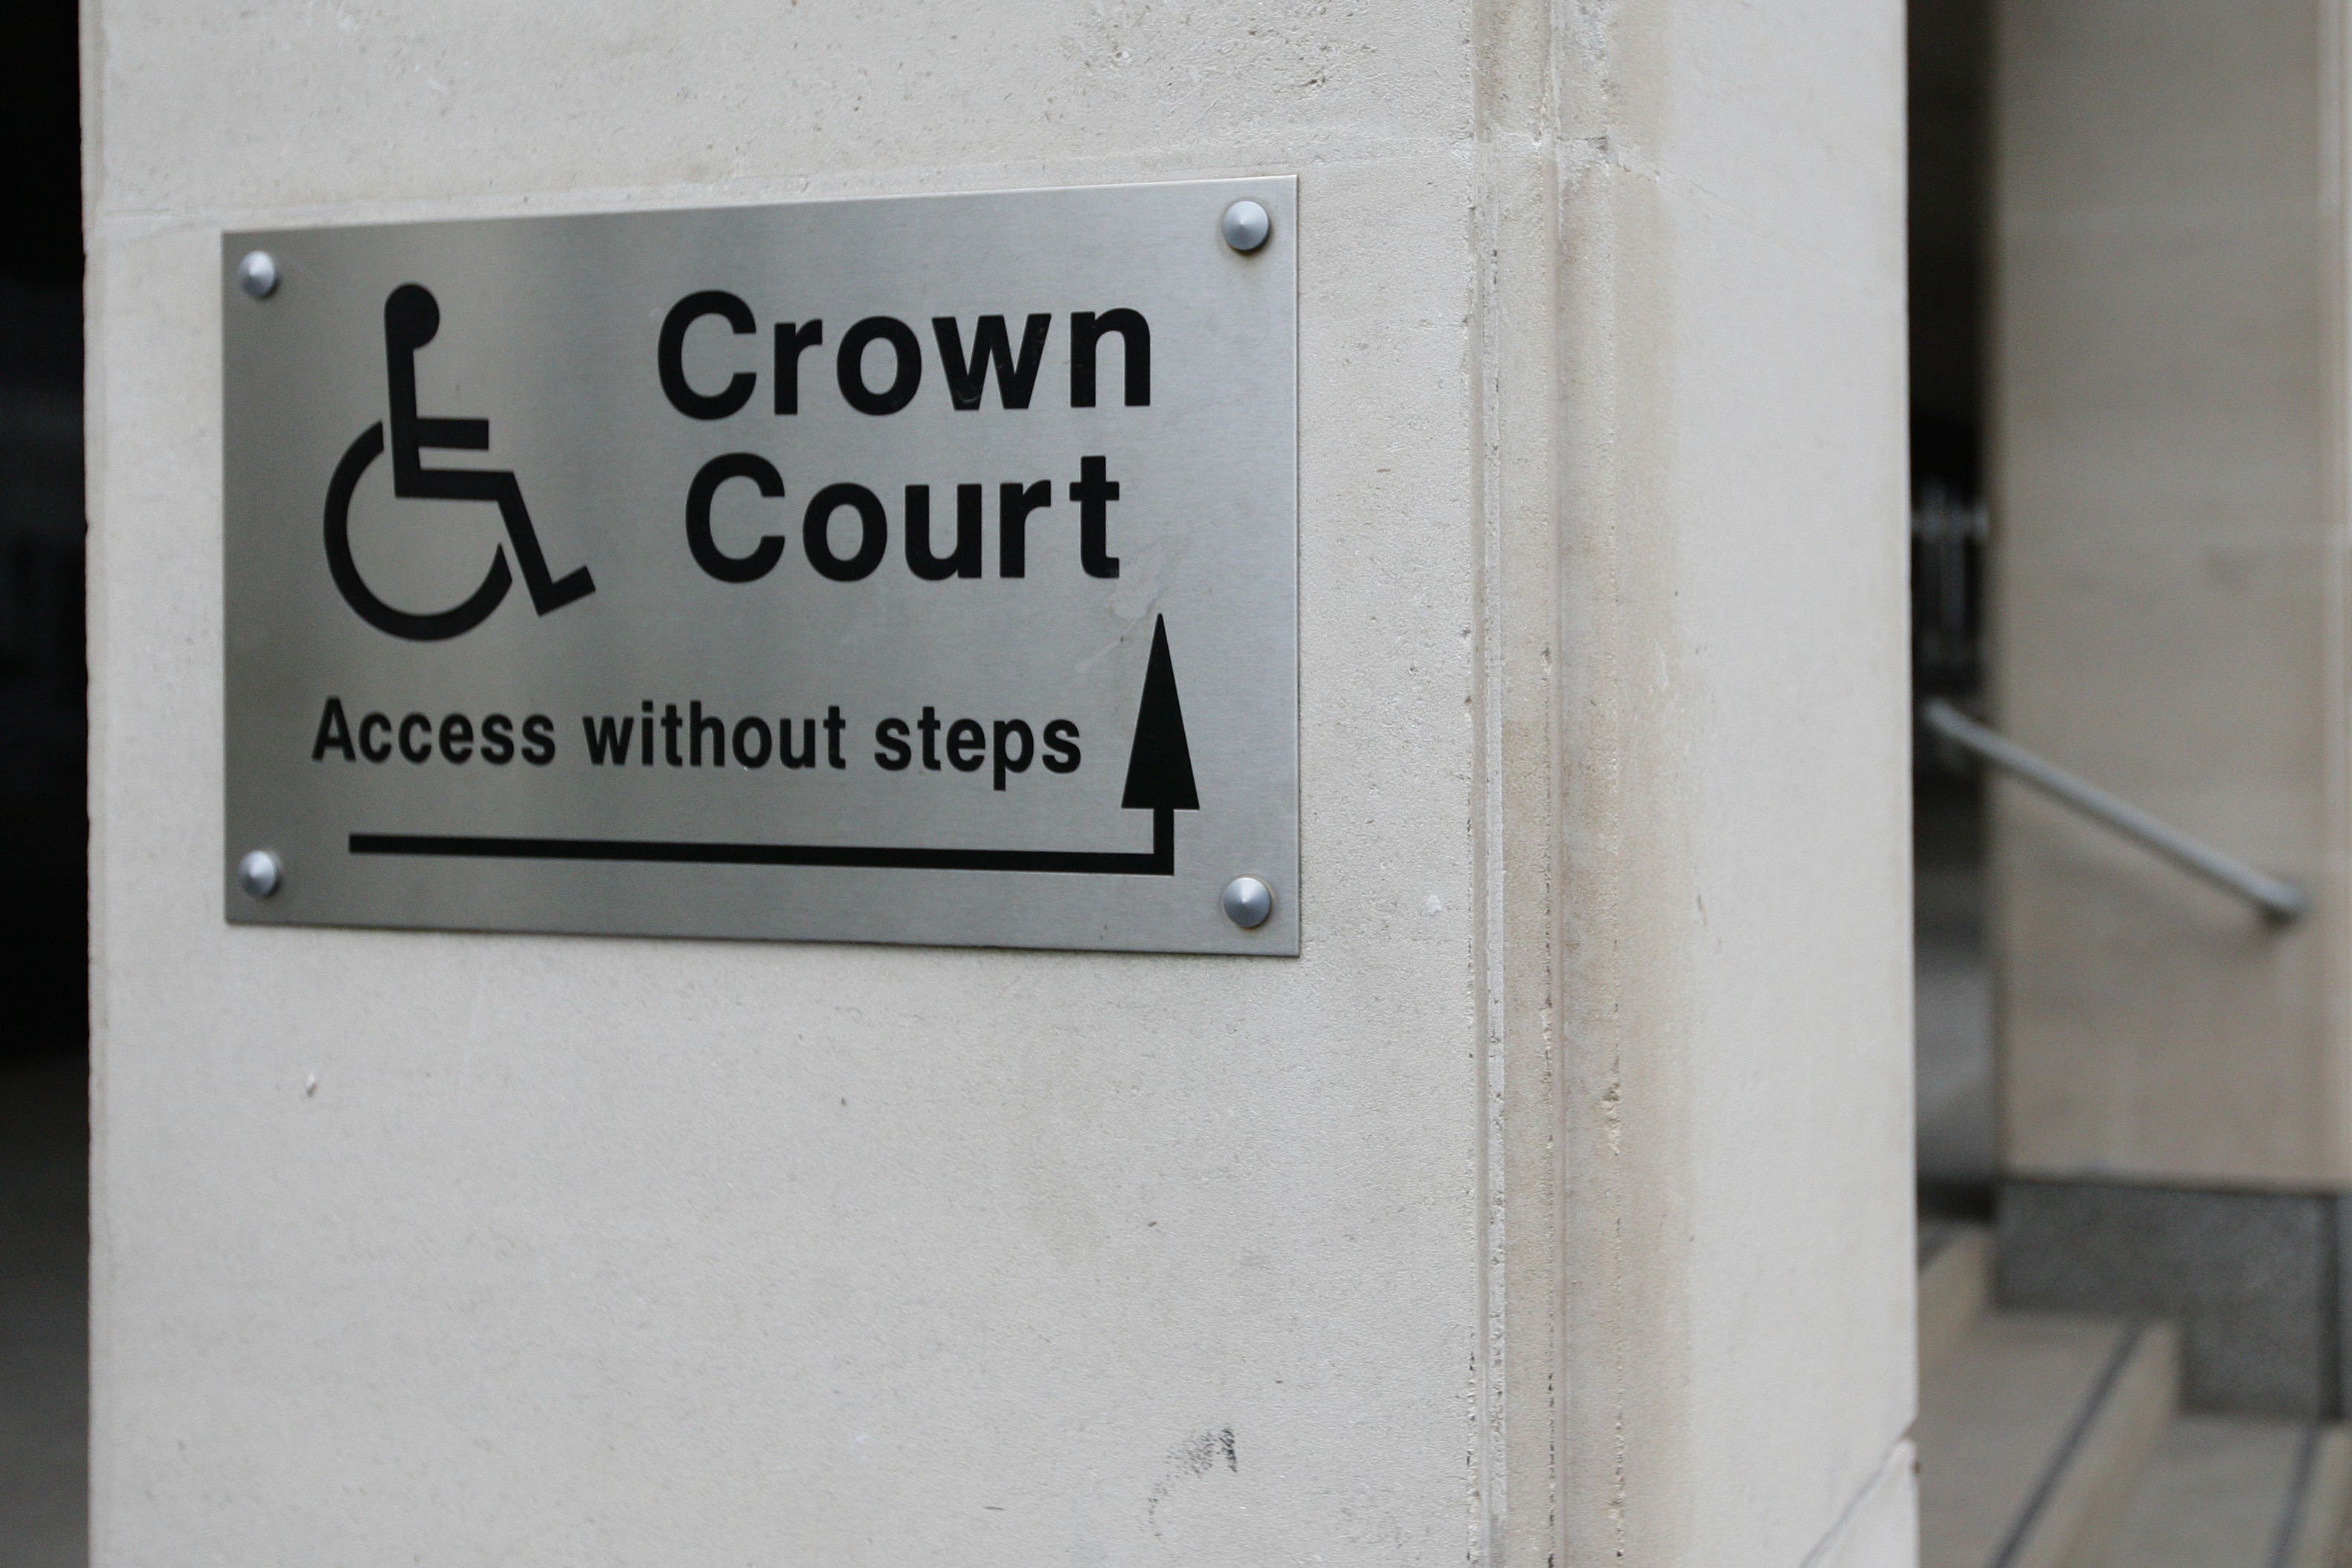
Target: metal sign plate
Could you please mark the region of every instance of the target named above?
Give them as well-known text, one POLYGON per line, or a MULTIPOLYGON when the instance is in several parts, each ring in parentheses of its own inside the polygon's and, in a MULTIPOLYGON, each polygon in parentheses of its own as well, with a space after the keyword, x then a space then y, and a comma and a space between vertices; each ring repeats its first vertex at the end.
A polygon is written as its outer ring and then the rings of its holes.
POLYGON ((1295 955, 1297 949, 1295 182, 1255 180, 246 234, 224 236, 226 664, 225 891, 232 921, 1295 955), (1221 904, 1235 877, 1272 886, 1272 915, 1245 929, 1221 904), (1228 243, 1227 209, 1248 200, 1272 217, 1256 249, 1228 243))

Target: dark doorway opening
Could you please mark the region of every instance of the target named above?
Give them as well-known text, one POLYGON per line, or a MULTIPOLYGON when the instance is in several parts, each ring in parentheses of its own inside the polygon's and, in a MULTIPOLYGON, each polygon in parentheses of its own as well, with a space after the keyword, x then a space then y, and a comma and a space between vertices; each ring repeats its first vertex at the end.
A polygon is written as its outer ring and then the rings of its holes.
MULTIPOLYGON (((1984 499, 1983 375, 1990 37, 1988 0, 1909 0, 1908 120, 1910 353, 1912 690, 1915 703, 1938 696, 1982 712, 1986 590, 1991 538, 1984 499)), ((1991 996, 1986 946, 1986 842, 1982 776, 1972 763, 1948 745, 1915 729, 1913 772, 1918 1174, 1923 1215, 1989 1218, 1997 1159, 1991 996)))
POLYGON ((0 97, 0 132, 11 152, 10 218, 0 225, 0 808, 12 826, 11 853, 0 862, 0 980, 10 1004, 0 1039, 0 1559, 34 1568, 86 1562, 88 1071, 82 374, 82 287, 77 8, 68 0, 31 0, 0 13, 0 58, 9 62, 8 91, 0 97))

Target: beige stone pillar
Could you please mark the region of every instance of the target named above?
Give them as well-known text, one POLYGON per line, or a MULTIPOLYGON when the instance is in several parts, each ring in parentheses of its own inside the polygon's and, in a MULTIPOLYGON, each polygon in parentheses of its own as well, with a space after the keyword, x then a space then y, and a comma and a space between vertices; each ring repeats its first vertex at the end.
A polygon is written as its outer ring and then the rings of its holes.
POLYGON ((1892 1568, 1911 1563, 1912 1282, 1902 661, 1901 19, 1894 5, 1370 5, 415 4, 394 8, 94 0, 88 9, 96 1139, 96 1561, 597 1563, 1762 1564, 1892 1568), (221 919, 220 232, 224 228, 1202 177, 1254 171, 1299 175, 1303 957, 1276 961, 226 927, 221 919))

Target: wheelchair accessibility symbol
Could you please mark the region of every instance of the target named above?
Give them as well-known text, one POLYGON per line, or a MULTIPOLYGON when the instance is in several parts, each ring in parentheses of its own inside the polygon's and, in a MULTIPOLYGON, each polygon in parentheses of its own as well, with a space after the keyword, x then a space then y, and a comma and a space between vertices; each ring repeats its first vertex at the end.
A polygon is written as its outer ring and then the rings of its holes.
POLYGON ((513 582, 505 546, 499 547, 485 578, 469 597, 453 608, 426 615, 404 612, 384 602, 367 585, 351 554, 348 512, 360 480, 384 448, 389 423, 394 496, 401 498, 477 501, 496 504, 536 612, 543 616, 593 592, 593 582, 584 565, 557 580, 549 570, 514 473, 498 470, 425 467, 420 455, 426 449, 480 452, 490 447, 488 420, 426 417, 418 414, 415 355, 436 336, 441 318, 436 298, 421 285, 408 282, 387 296, 383 314, 390 420, 372 425, 350 445, 332 476, 325 509, 325 545, 332 578, 345 601, 369 624, 392 635, 416 641, 445 640, 461 635, 482 622, 501 602, 513 582))

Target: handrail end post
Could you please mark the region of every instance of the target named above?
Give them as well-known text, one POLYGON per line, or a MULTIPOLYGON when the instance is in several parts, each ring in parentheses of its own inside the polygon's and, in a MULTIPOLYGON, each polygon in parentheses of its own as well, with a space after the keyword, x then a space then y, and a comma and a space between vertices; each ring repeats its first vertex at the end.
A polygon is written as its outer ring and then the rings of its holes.
POLYGON ((2306 891, 2297 883, 2282 880, 2277 890, 2259 902, 2266 924, 2275 927, 2284 927, 2298 922, 2310 913, 2311 900, 2306 891))

